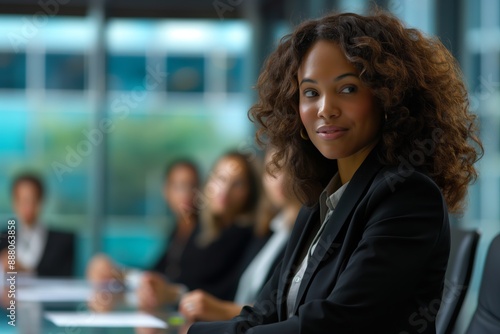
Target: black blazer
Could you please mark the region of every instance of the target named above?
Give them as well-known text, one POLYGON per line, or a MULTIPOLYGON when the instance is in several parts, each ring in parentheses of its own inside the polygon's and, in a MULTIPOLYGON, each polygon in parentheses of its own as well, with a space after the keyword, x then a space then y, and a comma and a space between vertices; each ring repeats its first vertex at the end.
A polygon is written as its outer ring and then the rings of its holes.
MULTIPOLYGON (((199 223, 188 240, 183 250, 178 263, 179 271, 175 277, 166 276, 170 281, 183 284, 187 286, 189 290, 200 289, 204 290, 223 300, 232 300, 236 291, 239 278, 242 272, 242 267, 241 262, 244 256, 246 248, 252 239, 253 233, 253 226, 240 226, 236 223, 222 230, 218 238, 204 248, 198 245, 197 238, 201 231, 199 223)), ((153 270, 166 274, 165 269, 168 264, 168 254, 165 253, 153 270)))
POLYGON ((189 334, 214 333, 281 334, 308 333, 364 333, 397 334, 416 333, 435 334, 434 320, 440 304, 449 250, 449 224, 446 204, 438 187, 428 176, 404 166, 388 167, 378 163, 376 150, 373 150, 353 176, 323 232, 302 280, 293 317, 287 319, 286 300, 287 288, 301 260, 298 255, 306 245, 314 225, 319 224, 319 206, 301 208, 282 262, 259 296, 254 307, 244 307, 240 315, 228 322, 198 323, 190 327, 189 334))
MULTIPOLYGON (((47 233, 47 238, 41 259, 36 268, 36 275, 39 277, 69 277, 74 275, 75 253, 75 236, 71 233, 48 230, 47 233)), ((7 233, 2 233, 0 240, 0 251, 4 249, 8 246, 7 239, 7 233)))
POLYGON ((37 275, 41 277, 69 277, 74 275, 75 257, 75 235, 71 233, 48 230, 47 242, 41 259, 37 267, 37 275))

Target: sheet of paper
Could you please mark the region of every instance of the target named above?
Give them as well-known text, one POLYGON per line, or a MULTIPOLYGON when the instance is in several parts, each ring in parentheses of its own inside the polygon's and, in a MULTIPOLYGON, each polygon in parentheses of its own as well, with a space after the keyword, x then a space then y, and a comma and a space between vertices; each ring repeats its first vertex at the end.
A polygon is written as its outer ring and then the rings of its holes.
POLYGON ((149 314, 137 312, 116 312, 106 313, 84 312, 46 312, 44 316, 56 325, 60 327, 68 326, 77 327, 113 327, 118 328, 129 327, 158 328, 167 328, 167 324, 163 321, 149 314))
POLYGON ((40 302, 75 302, 86 301, 90 299, 92 295, 92 289, 90 286, 82 285, 70 285, 66 284, 56 285, 48 284, 50 285, 40 284, 41 285, 19 286, 17 295, 17 299, 21 301, 40 302))

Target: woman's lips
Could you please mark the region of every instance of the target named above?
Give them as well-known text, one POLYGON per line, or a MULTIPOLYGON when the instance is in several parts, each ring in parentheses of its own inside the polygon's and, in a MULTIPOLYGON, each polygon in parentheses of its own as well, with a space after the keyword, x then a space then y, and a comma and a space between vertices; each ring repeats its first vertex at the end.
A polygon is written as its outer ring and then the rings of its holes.
POLYGON ((328 140, 333 140, 338 138, 342 136, 346 133, 348 129, 336 126, 319 126, 321 127, 317 128, 316 132, 320 138, 328 140))

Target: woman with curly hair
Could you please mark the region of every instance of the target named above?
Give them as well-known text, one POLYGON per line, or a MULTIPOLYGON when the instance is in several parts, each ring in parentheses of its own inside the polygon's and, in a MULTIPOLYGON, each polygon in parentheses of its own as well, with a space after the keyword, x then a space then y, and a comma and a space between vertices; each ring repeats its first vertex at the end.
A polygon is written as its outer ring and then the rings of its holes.
POLYGON ((292 177, 291 185, 305 205, 300 211, 282 262, 252 307, 245 306, 239 316, 228 322, 194 324, 190 329, 189 334, 210 333, 337 333, 435 333, 435 318, 440 305, 450 243, 448 212, 457 213, 462 209, 468 185, 478 177, 474 165, 482 153, 482 146, 476 135, 475 118, 469 111, 468 95, 457 62, 438 39, 425 36, 417 30, 407 28, 393 15, 378 11, 367 17, 350 13, 334 14, 305 22, 284 38, 269 58, 257 84, 259 99, 249 113, 259 125, 258 140, 268 142, 278 149, 268 167, 272 170, 285 169, 292 177))

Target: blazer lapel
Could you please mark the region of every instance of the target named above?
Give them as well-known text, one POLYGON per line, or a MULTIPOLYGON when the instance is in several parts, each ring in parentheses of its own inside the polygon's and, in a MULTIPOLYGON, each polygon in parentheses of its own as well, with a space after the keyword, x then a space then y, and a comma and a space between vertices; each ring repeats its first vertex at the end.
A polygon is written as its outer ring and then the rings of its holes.
POLYGON ((339 201, 337 206, 328 221, 320 237, 314 252, 309 259, 308 265, 298 292, 297 301, 295 305, 294 314, 301 303, 304 293, 308 287, 315 272, 319 264, 330 255, 332 254, 339 245, 334 242, 339 232, 346 223, 351 213, 355 208, 376 174, 382 167, 377 158, 377 148, 375 148, 367 157, 358 169, 349 183, 339 201))
POLYGON ((319 218, 319 204, 309 208, 304 206, 300 211, 296 220, 296 224, 300 224, 301 226, 298 225, 294 227, 301 232, 297 243, 291 237, 288 243, 290 245, 296 245, 293 249, 287 248, 284 258, 287 261, 286 266, 282 271, 282 275, 284 274, 286 279, 281 279, 278 288, 278 298, 282 298, 278 302, 278 312, 280 319, 286 319, 286 301, 287 295, 285 290, 288 286, 289 280, 295 273, 295 268, 293 266, 303 247, 308 247, 305 243, 308 238, 307 237, 313 226, 319 218))

